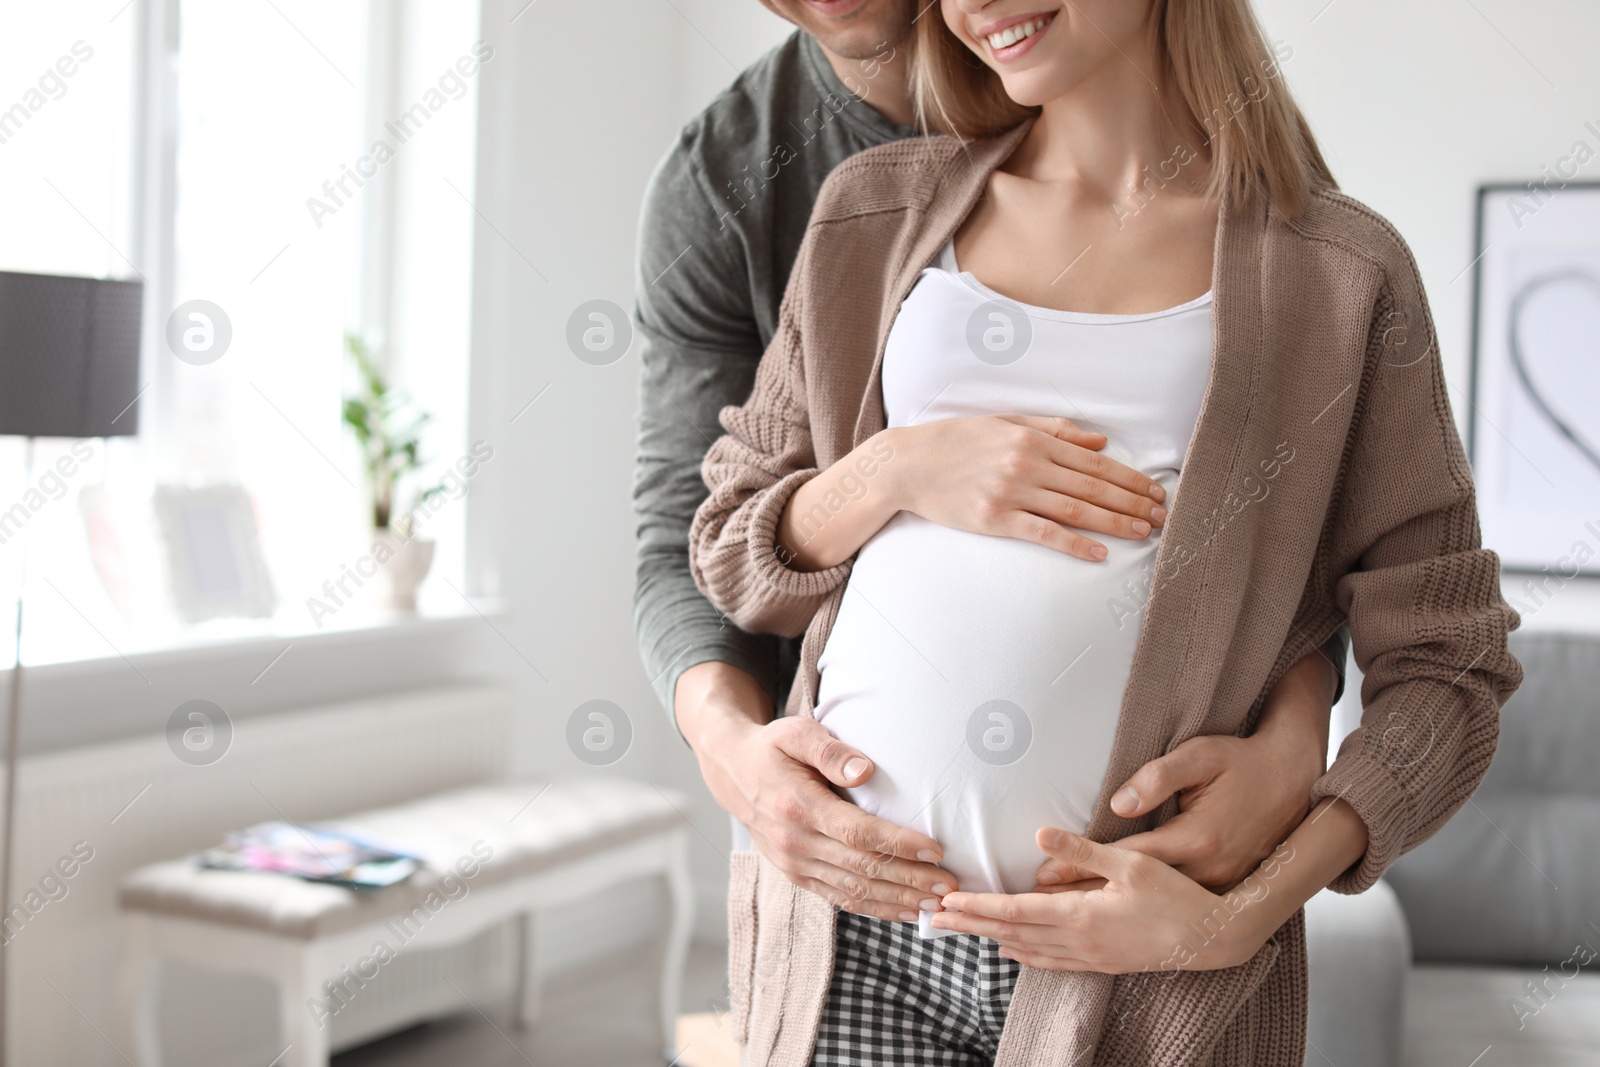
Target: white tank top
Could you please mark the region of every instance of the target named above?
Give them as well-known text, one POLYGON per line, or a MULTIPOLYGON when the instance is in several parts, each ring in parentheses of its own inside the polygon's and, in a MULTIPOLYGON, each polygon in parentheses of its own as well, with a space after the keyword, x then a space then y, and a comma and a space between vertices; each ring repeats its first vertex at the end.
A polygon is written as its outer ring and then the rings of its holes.
MULTIPOLYGON (((1139 630, 1160 534, 1136 542, 1096 535, 1109 548, 1106 561, 1087 562, 1028 542, 958 531, 901 511, 861 549, 821 659, 816 717, 832 734, 872 757, 878 769, 866 786, 846 792, 865 811, 933 836, 964 891, 1027 892, 1044 857, 1033 840, 1042 825, 1082 832, 1100 792, 1139 630)), ((933 267, 925 269, 901 307, 886 343, 881 383, 888 427, 987 413, 1061 415, 1108 436, 1107 454, 1151 477, 1167 490, 1169 508, 1211 371, 1211 293, 1160 313, 1129 315, 1087 314, 1027 306, 1005 298, 958 269, 948 245, 933 267)), ((938 935, 923 916, 923 936, 938 935)))

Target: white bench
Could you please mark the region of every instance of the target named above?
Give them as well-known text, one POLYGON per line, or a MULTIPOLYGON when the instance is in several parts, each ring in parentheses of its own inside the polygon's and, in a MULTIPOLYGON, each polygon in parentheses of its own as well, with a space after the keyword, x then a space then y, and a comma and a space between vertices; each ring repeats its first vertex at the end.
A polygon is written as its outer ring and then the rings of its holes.
POLYGON ((358 891, 278 875, 201 869, 191 858, 148 866, 127 877, 119 895, 128 932, 128 949, 119 983, 120 1021, 140 1067, 159 1067, 158 1015, 161 960, 179 959, 208 970, 266 976, 279 986, 281 1067, 326 1067, 331 1017, 399 953, 460 943, 509 918, 519 920, 522 947, 517 1005, 518 1025, 531 1026, 540 1014, 532 915, 536 909, 580 900, 621 882, 651 874, 665 878, 671 902, 659 1002, 663 1052, 671 1060, 681 980, 692 922, 692 894, 687 863, 687 835, 676 796, 633 781, 608 779, 474 787, 325 823, 400 842, 427 862, 405 882, 380 891, 358 891))

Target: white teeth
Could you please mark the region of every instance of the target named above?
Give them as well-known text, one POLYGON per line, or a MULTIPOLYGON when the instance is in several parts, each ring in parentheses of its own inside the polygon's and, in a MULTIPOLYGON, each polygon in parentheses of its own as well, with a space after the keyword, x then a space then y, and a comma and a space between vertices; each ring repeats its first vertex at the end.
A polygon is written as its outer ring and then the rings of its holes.
POLYGON ((1018 24, 993 34, 987 35, 987 40, 994 49, 1002 49, 1033 35, 1045 26, 1047 20, 1039 18, 1024 23, 1018 24))

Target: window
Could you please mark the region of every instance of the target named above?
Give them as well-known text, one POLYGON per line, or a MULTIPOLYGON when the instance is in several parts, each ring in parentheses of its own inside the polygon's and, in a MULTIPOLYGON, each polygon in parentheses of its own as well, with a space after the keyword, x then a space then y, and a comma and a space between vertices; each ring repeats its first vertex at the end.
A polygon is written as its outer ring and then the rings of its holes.
MULTIPOLYGON (((242 5, 228 0, 133 0, 124 10, 88 17, 75 5, 24 5, 8 13, 0 69, 27 75, 0 86, 24 110, 0 122, 0 189, 19 210, 0 237, 0 269, 145 278, 146 316, 139 437, 106 441, 39 443, 28 522, 27 661, 46 662, 105 656, 240 633, 297 632, 360 622, 369 609, 359 602, 330 603, 323 587, 370 551, 373 538, 360 453, 340 418, 342 396, 357 384, 341 343, 347 329, 381 340, 398 386, 424 401, 430 415, 421 453, 436 460, 433 477, 468 451, 465 435, 476 84, 486 49, 477 44, 476 6, 433 0, 366 5, 294 0, 242 5), (148 501, 156 486, 230 484, 248 490, 278 602, 274 618, 180 626, 159 580, 162 558, 148 501), (223 353, 212 362, 177 358, 167 344, 167 325, 176 309, 179 329, 203 328, 223 353), (40 472, 64 455, 75 473, 40 486, 40 472), (309 609, 314 596, 338 616, 309 609)), ((441 544, 434 570, 460 587, 463 506, 455 500, 430 517, 425 532, 441 544)), ((0 511, 26 496, 21 442, 0 438, 0 511)), ((4 542, 7 601, 15 592, 18 537, 4 542)), ((460 600, 438 579, 425 588, 437 605, 460 600)))

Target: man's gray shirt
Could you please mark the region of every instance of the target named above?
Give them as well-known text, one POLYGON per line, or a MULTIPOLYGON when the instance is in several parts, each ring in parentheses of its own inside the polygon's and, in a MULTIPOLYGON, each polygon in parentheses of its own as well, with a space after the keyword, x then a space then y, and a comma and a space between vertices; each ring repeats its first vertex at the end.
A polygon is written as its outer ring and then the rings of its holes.
MULTIPOLYGON (((694 512, 708 494, 700 469, 705 453, 723 432, 717 418, 722 407, 747 400, 761 355, 776 332, 780 303, 822 181, 838 163, 864 149, 915 133, 890 122, 870 106, 875 68, 869 65, 849 89, 840 81, 814 39, 798 31, 748 69, 682 132, 649 181, 641 218, 635 315, 642 342, 638 448, 633 491, 638 543, 635 601, 636 630, 645 666, 669 715, 679 675, 691 666, 708 661, 726 662, 755 676, 781 709, 798 663, 798 641, 742 632, 711 605, 695 586, 689 567, 688 536, 694 512)), ((886 48, 877 64, 906 63, 907 55, 886 48)))

